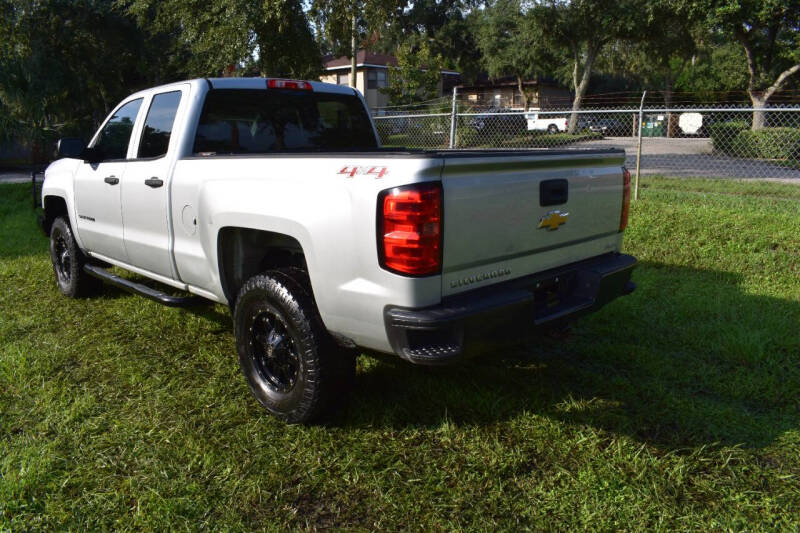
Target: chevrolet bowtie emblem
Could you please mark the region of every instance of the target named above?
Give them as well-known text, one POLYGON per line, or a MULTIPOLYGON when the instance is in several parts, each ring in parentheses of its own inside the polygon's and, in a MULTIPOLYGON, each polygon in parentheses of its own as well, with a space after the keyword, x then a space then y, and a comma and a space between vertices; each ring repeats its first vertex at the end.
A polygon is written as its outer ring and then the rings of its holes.
POLYGON ((562 213, 558 210, 554 210, 541 217, 538 227, 539 229, 546 228, 550 231, 558 229, 560 225, 566 223, 569 215, 569 213, 562 213))

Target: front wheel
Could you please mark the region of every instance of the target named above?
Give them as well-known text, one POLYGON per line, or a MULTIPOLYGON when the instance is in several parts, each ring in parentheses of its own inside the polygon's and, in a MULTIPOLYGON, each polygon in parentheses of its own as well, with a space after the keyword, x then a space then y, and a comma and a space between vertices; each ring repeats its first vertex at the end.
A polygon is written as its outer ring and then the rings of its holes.
POLYGON ((251 277, 241 289, 237 298, 233 317, 237 350, 242 371, 254 396, 270 413, 290 423, 303 423, 317 420, 341 406, 345 401, 355 373, 355 355, 335 345, 322 324, 309 290, 301 277, 293 271, 273 270, 251 277))
POLYGON ((102 282, 83 271, 83 267, 86 262, 86 257, 78 246, 68 221, 63 217, 58 217, 53 222, 50 233, 50 254, 57 285, 62 294, 72 298, 84 296, 96 291, 102 286, 102 282))

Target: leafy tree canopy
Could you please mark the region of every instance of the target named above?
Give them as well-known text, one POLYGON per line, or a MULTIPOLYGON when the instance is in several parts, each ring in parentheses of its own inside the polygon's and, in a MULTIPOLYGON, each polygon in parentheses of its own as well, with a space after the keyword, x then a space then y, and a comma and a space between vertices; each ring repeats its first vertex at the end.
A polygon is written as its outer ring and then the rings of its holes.
POLYGON ((34 144, 35 151, 47 139, 51 139, 60 132, 86 135, 123 96, 158 81, 169 72, 180 77, 179 66, 169 63, 161 51, 162 35, 141 33, 133 21, 115 8, 110 0, 0 0, 0 101, 7 114, 3 121, 7 128, 14 127, 15 137, 34 144))
POLYGON ((213 2, 194 0, 173 0, 167 3, 156 0, 119 0, 118 4, 137 20, 141 26, 174 35, 173 49, 188 49, 187 70, 193 76, 219 75, 232 65, 239 73, 306 78, 314 77, 321 72, 320 50, 299 0, 217 0, 213 2))
POLYGON ((390 67, 388 86, 379 90, 388 95, 392 104, 397 105, 411 104, 435 98, 438 94, 438 88, 441 78, 442 61, 440 56, 433 54, 427 44, 424 42, 415 47, 408 43, 400 45, 396 52, 398 67, 390 67))
POLYGON ((497 0, 473 17, 472 22, 476 37, 476 41, 483 58, 483 64, 489 76, 495 78, 510 76, 516 78, 523 103, 523 107, 527 108, 529 97, 525 90, 523 81, 537 78, 553 69, 555 58, 551 44, 546 38, 542 17, 534 15, 533 11, 525 9, 520 0, 497 0))

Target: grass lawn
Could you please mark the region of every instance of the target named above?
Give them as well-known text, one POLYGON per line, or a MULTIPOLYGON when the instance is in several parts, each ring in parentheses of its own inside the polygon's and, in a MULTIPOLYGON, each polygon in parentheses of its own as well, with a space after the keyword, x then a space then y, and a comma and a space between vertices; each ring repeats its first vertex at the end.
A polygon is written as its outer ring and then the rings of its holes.
POLYGON ((0 187, 0 530, 77 529, 234 529, 348 526, 369 529, 590 529, 799 530, 800 519, 800 187, 768 183, 645 179, 624 246, 642 262, 633 276, 640 289, 579 322, 565 339, 487 347, 482 356, 448 368, 430 369, 361 357, 351 408, 326 427, 287 426, 266 415, 251 396, 238 368, 227 308, 218 305, 195 311, 175 310, 107 287, 101 298, 66 300, 56 290, 45 238, 36 231, 26 185, 0 187))

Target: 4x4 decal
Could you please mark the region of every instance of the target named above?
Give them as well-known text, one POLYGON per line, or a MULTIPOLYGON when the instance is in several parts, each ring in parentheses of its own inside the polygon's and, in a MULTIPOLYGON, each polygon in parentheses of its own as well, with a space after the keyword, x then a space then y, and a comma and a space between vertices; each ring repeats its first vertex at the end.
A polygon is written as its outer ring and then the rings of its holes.
POLYGON ((358 175, 373 175, 375 179, 379 179, 388 174, 388 169, 384 166, 351 166, 347 165, 342 168, 337 174, 345 174, 352 178, 358 175))

